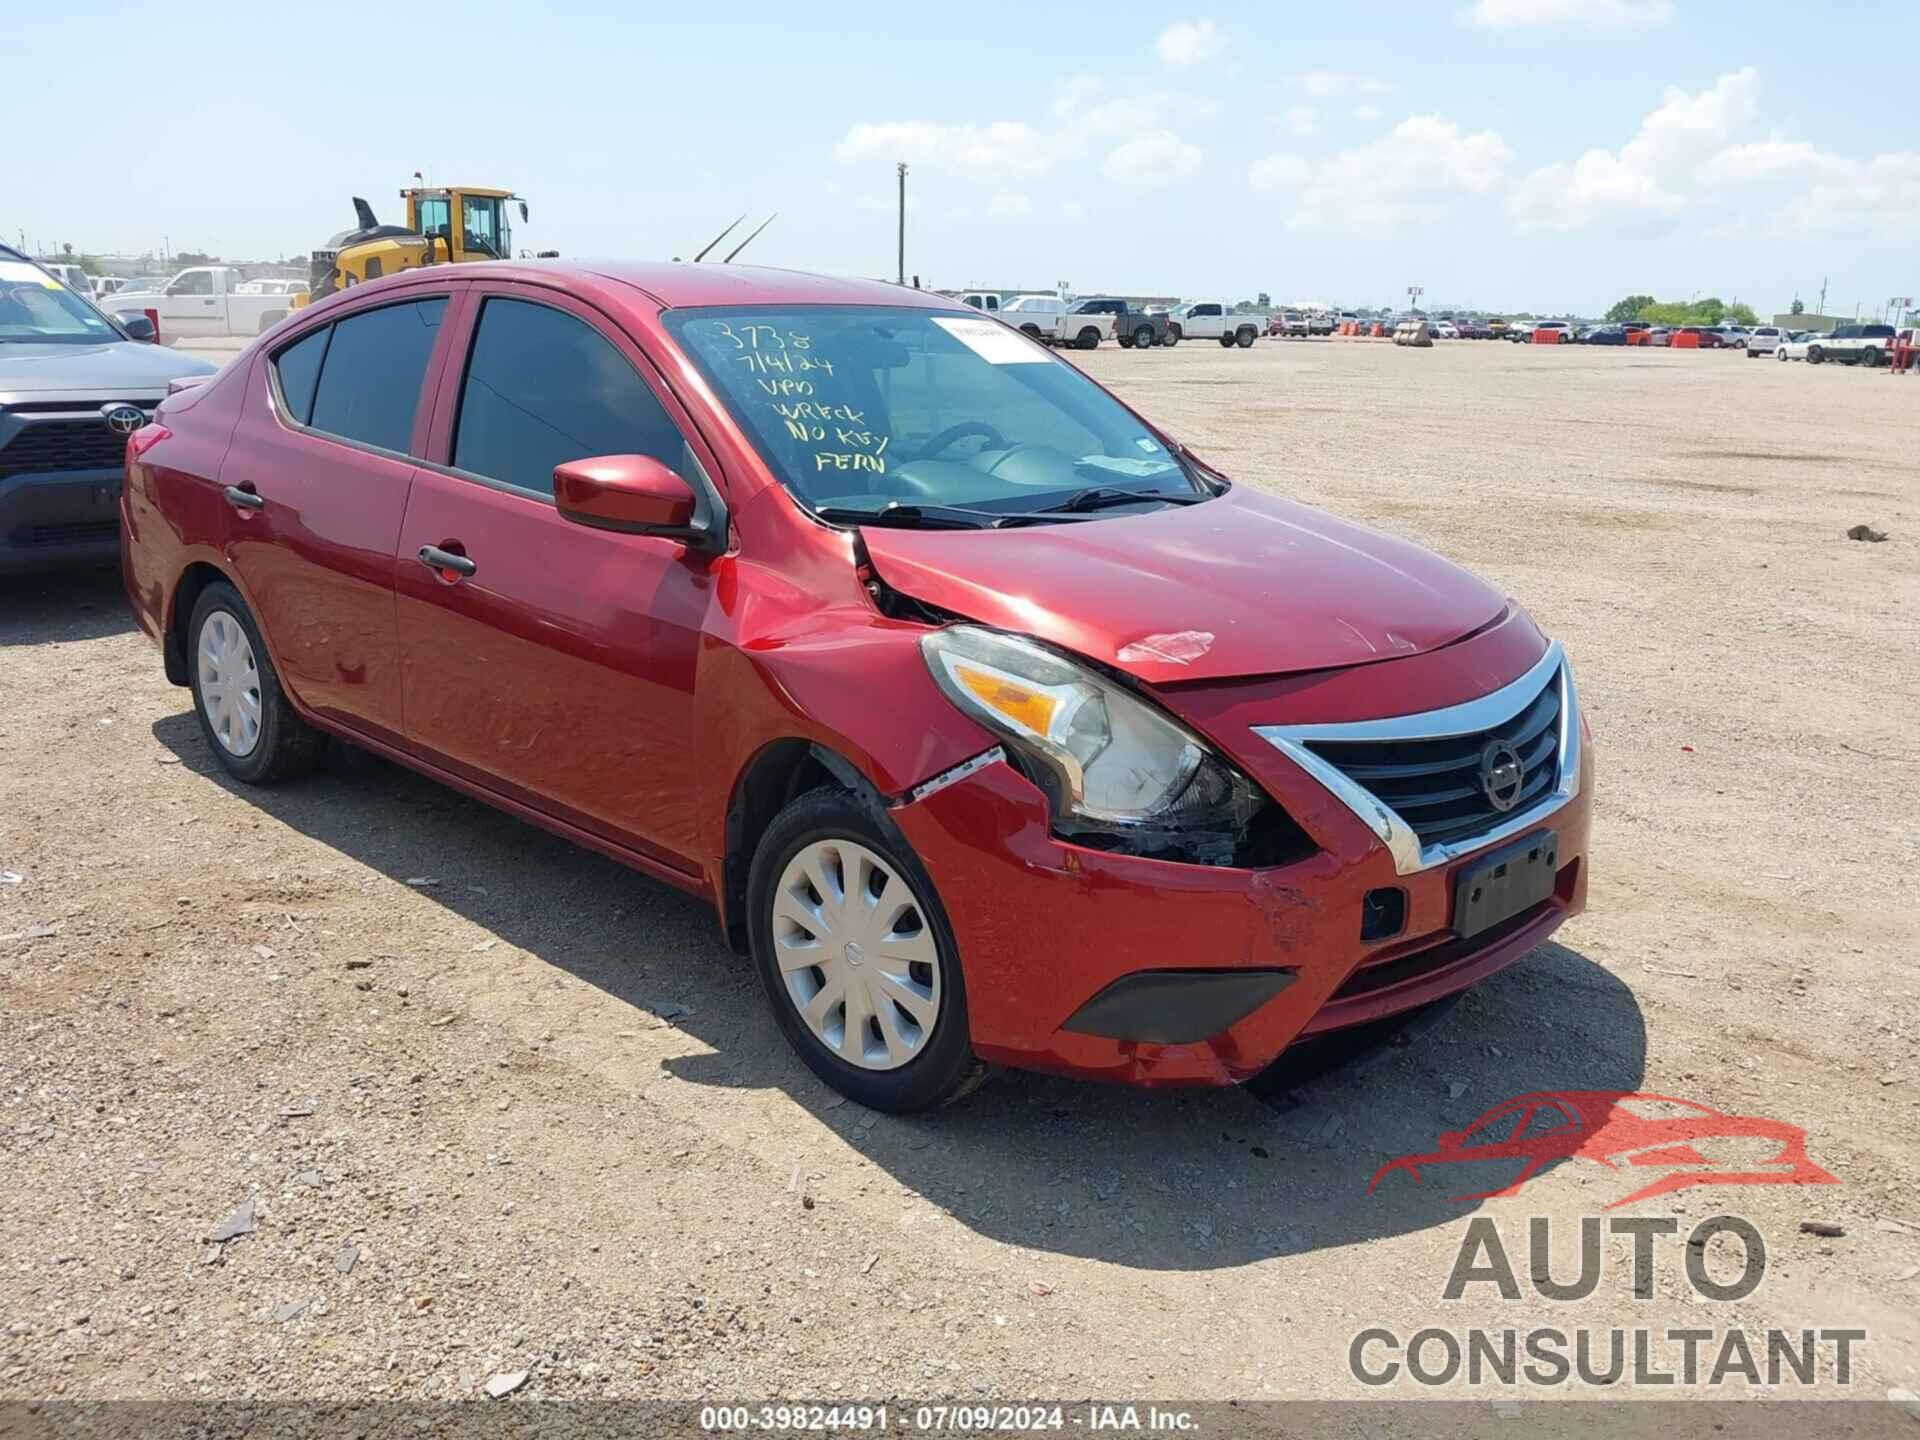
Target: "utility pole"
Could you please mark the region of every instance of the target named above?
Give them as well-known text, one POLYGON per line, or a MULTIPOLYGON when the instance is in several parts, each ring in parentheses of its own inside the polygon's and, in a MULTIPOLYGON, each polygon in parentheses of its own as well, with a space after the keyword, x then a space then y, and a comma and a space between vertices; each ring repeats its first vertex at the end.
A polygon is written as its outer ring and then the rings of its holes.
POLYGON ((1822 285, 1818 304, 1816 310, 1817 314, 1824 315, 1828 286, 1828 277, 1823 277, 1822 285))
POLYGON ((909 169, 905 161, 897 163, 898 185, 898 213, 897 284, 905 285, 904 250, 905 246, 906 198, 906 177, 909 169))

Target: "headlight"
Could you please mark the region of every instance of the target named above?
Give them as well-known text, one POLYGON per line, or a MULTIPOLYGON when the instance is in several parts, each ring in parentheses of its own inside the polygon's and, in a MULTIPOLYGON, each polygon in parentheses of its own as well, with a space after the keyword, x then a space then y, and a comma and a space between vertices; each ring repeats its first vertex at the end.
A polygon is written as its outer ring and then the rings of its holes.
POLYGON ((1048 794, 1056 830, 1075 839, 1137 853, 1223 864, 1241 863, 1256 829, 1255 817, 1276 809, 1257 788, 1200 739, 1151 706, 1097 674, 1033 642, 971 626, 955 626, 928 633, 921 645, 936 683, 957 706, 1003 737, 1026 773, 1048 794))

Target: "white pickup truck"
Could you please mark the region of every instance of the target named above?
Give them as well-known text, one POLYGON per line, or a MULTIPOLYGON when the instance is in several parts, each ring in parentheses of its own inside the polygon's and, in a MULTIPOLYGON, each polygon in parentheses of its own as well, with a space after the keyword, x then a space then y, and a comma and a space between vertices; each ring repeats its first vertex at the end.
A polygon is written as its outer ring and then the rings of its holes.
POLYGON ((241 272, 231 266, 192 267, 176 274, 158 293, 120 293, 99 298, 99 307, 115 316, 155 312, 163 343, 186 337, 229 336, 250 337, 263 332, 287 315, 289 296, 240 292, 241 272))
POLYGON ((1216 339, 1224 347, 1238 346, 1250 349, 1259 333, 1261 323, 1251 316, 1233 313, 1225 303, 1218 301, 1197 301, 1180 307, 1174 311, 1169 329, 1169 343, 1176 343, 1177 339, 1216 339))
POLYGON ((1114 338, 1114 316, 1110 314, 1069 314, 1070 303, 1051 294, 1025 294, 1004 298, 992 292, 964 292, 956 298, 1048 344, 1085 349, 1095 349, 1101 341, 1114 338))

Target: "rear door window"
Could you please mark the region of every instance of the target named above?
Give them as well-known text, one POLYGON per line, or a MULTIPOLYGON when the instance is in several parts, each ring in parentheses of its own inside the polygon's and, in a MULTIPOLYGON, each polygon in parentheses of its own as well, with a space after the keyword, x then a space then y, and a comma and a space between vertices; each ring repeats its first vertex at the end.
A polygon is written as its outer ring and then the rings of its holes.
POLYGON ((454 468, 524 490, 551 496, 553 468, 569 461, 602 455, 637 454, 650 456, 686 478, 695 474, 682 436, 646 382, 604 336, 578 317, 544 304, 497 296, 486 300, 479 318, 462 387, 452 458, 454 468))
POLYGON ((314 394, 309 423, 316 430, 404 455, 408 452, 425 375, 446 304, 443 296, 365 310, 335 323, 314 394))

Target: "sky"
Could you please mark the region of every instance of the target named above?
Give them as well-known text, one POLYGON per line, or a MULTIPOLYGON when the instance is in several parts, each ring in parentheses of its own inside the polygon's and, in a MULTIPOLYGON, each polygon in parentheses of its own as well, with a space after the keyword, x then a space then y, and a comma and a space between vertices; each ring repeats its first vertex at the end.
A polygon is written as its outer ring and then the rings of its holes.
POLYGON ((81 251, 206 250, 233 258, 300 257, 350 222, 356 193, 396 221, 408 177, 515 188, 531 206, 515 242, 578 256, 690 256, 735 215, 779 216, 741 259, 835 273, 892 276, 895 263, 895 162, 909 162, 907 270, 940 289, 986 285, 1372 306, 1404 304, 1413 285, 1426 305, 1593 315, 1626 294, 1743 299, 1765 315, 1799 298, 1848 316, 1920 290, 1920 6, 1897 0, 1436 0, 1432 3, 1258 3, 920 6, 654 5, 595 0, 396 6, 333 13, 210 2, 155 17, 151 6, 65 0, 10 16, 0 123, 0 237, 81 251))

